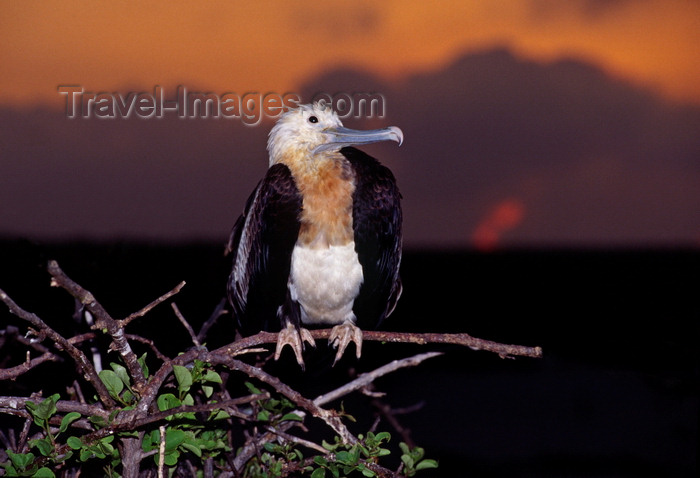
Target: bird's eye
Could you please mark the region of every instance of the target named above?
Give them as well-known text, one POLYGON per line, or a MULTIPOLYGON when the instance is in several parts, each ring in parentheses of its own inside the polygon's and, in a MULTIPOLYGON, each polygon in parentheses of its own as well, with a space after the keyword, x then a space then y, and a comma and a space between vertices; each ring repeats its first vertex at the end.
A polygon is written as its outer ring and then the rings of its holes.
POLYGON ((314 124, 318 122, 318 118, 315 116, 310 116, 308 120, 310 123, 314 123, 314 124))

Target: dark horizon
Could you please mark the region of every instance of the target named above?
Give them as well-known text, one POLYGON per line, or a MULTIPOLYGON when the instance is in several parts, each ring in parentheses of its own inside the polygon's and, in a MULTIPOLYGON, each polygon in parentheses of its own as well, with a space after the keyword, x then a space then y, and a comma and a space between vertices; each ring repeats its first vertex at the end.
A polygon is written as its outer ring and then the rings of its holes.
MULTIPOLYGON (((695 276, 700 268, 700 250, 599 250, 459 251, 423 252, 408 249, 402 265, 404 292, 394 314, 380 327, 384 330, 420 332, 467 333, 475 337, 506 343, 543 347, 544 359, 503 360, 492 354, 453 347, 365 344, 361 362, 351 364, 361 373, 394 359, 437 348, 446 355, 382 380, 378 385, 393 407, 402 408, 425 402, 419 410, 400 418, 429 457, 440 460, 440 468, 430 476, 560 476, 564 471, 590 477, 695 476, 697 464, 698 372, 697 319, 700 315, 695 276)), ((50 287, 45 261, 55 258, 67 275, 92 292, 116 319, 131 314, 184 280, 188 283, 172 300, 195 327, 210 315, 223 295, 230 265, 217 244, 183 246, 127 243, 97 244, 33 244, 26 241, 0 241, 0 286, 20 305, 63 332, 84 329, 70 318, 75 304, 65 291, 50 287)), ((188 336, 165 303, 131 325, 129 331, 152 338, 163 353, 170 355, 189 347, 188 336)), ((208 348, 233 341, 233 326, 225 315, 210 333, 208 348)), ((59 365, 42 364, 28 378, 49 387, 59 365)), ((363 423, 366 402, 347 399, 346 405, 363 423)), ((5 309, 0 312, 1 323, 26 327, 5 309)), ((313 375, 307 387, 324 389, 313 375)), ((7 386, 22 388, 22 381, 7 386)))

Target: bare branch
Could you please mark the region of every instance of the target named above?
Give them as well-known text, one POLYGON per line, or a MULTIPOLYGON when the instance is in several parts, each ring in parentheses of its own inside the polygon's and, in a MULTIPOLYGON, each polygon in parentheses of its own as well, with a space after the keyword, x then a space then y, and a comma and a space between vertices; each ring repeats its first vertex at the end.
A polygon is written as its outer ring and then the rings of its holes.
POLYGON ((332 391, 317 397, 312 401, 317 405, 323 405, 333 401, 352 392, 368 385, 378 378, 401 368, 415 366, 427 359, 442 355, 442 352, 428 352, 399 360, 395 360, 368 373, 362 374, 355 379, 332 391))
POLYGON ((312 449, 323 454, 328 454, 331 453, 320 445, 311 441, 292 435, 280 430, 278 426, 274 428, 269 426, 264 428, 269 432, 282 438, 285 440, 305 446, 307 448, 312 449))
POLYGON ((125 328, 129 323, 135 319, 143 316, 158 305, 180 292, 180 290, 186 285, 185 281, 181 281, 175 288, 150 303, 146 306, 140 310, 136 312, 131 314, 125 318, 118 321, 119 325, 125 328))
POLYGON ((198 347, 202 345, 195 334, 193 329, 189 323, 186 319, 182 314, 176 304, 171 302, 171 307, 179 321, 180 321, 187 331, 194 345, 198 347))
POLYGON ((200 343, 203 342, 209 330, 215 323, 219 317, 226 313, 225 307, 227 303, 227 298, 222 298, 215 308, 211 315, 205 322, 201 327, 199 333, 197 334, 197 338, 200 343))
POLYGON ((106 329, 112 339, 114 348, 122 357, 131 377, 135 383, 135 389, 140 390, 145 384, 145 378, 136 356, 130 346, 125 336, 123 328, 118 321, 112 318, 100 303, 95 298, 92 293, 82 287, 71 279, 62 271, 57 262, 52 260, 48 264, 48 270, 52 277, 52 285, 60 286, 66 290, 90 311, 96 319, 95 327, 99 329, 106 329))
POLYGON ((48 336, 55 344, 59 346, 69 354, 81 371, 86 379, 91 383, 97 392, 103 404, 109 407, 113 407, 115 403, 109 394, 105 386, 99 377, 92 364, 83 353, 73 345, 65 338, 49 326, 35 314, 27 311, 18 306, 5 292, 0 289, 0 299, 8 306, 11 313, 19 318, 28 322, 48 336))
POLYGON ((133 334, 125 334, 126 338, 133 341, 142 343, 148 346, 154 353, 158 359, 164 362, 170 359, 159 351, 152 340, 133 334))
POLYGON ((26 361, 19 365, 5 369, 0 369, 0 381, 11 379, 15 379, 35 367, 47 361, 60 361, 60 357, 51 352, 47 352, 40 356, 26 361))
MULTIPOLYGON (((496 353, 503 358, 509 358, 518 356, 537 358, 542 358, 542 347, 533 347, 505 344, 477 338, 465 333, 452 334, 432 333, 416 333, 363 330, 363 340, 398 343, 410 343, 424 345, 431 343, 449 344, 466 346, 474 350, 482 350, 496 353)), ((262 344, 273 344, 277 342, 278 333, 266 332, 261 332, 254 335, 240 339, 219 349, 228 353, 233 353, 246 348, 262 344)), ((309 331, 314 339, 328 339, 333 329, 319 329, 309 331)))
POLYGON ((357 438, 353 436, 342 422, 339 416, 332 411, 321 408, 311 400, 307 399, 277 378, 263 371, 263 370, 227 356, 218 355, 213 353, 208 355, 209 362, 225 365, 235 370, 241 371, 252 377, 256 378, 271 386, 278 392, 283 395, 294 403, 299 407, 306 410, 316 417, 321 419, 335 431, 341 438, 346 443, 352 444, 357 443, 357 438))
POLYGON ((164 425, 159 426, 160 438, 159 454, 158 465, 158 478, 164 478, 165 455, 166 441, 166 429, 164 425))
MULTIPOLYGON (((106 419, 110 414, 101 405, 93 405, 67 400, 57 400, 56 405, 57 411, 62 413, 77 412, 84 416, 99 416, 106 419)), ((20 411, 25 411, 26 401, 37 401, 37 398, 31 397, 0 396, 0 409, 7 411, 15 410, 20 411)), ((26 416, 30 416, 27 412, 26 416)))
MULTIPOLYGON (((2 331, 0 331, 0 337, 3 337, 4 340, 9 339, 13 340, 33 349, 38 352, 42 354, 50 352, 49 348, 41 344, 38 340, 26 337, 21 334, 19 330, 16 326, 9 325, 2 331)), ((0 342, 0 346, 3 344, 0 342)))

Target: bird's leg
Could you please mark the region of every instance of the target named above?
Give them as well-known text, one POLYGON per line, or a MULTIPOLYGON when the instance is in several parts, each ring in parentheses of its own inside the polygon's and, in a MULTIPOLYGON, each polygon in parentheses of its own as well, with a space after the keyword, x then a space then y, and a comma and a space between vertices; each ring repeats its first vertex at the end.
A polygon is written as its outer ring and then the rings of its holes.
POLYGON ((361 351, 363 338, 361 329, 357 327, 354 323, 349 320, 345 320, 342 324, 334 326, 329 337, 329 342, 333 347, 337 348, 336 356, 334 361, 334 365, 343 355, 350 342, 355 342, 356 352, 356 356, 359 360, 361 356, 361 351))
POLYGON ((298 328, 289 321, 286 321, 286 325, 279 333, 274 357, 275 361, 279 359, 282 350, 285 345, 291 346, 295 354, 297 361, 303 370, 305 366, 302 354, 304 346, 303 343, 306 342, 315 348, 315 342, 308 329, 298 327, 298 328))

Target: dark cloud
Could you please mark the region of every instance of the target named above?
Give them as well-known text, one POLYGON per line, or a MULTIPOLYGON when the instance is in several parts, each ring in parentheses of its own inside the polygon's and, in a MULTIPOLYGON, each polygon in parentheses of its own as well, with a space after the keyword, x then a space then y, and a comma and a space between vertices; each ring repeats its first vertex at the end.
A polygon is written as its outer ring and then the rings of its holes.
MULTIPOLYGON (((487 210, 503 199, 518 197, 526 207, 524 222, 503 238, 508 244, 616 244, 697 243, 700 238, 700 194, 694 184, 700 184, 700 141, 694 133, 700 126, 699 109, 664 103, 649 92, 610 78, 597 68, 579 61, 565 60, 545 65, 520 60, 505 50, 493 50, 464 57, 441 72, 411 77, 399 88, 386 89, 390 123, 403 127, 407 141, 400 150, 383 147, 382 152, 400 177, 407 210, 407 238, 418 242, 452 244, 467 243, 487 210)), ((361 88, 381 90, 387 86, 372 82, 371 77, 345 82, 333 72, 307 88, 311 91, 333 83, 354 92, 361 88)))
MULTIPOLYGON (((522 221, 504 233, 503 245, 697 245, 700 239, 700 137, 700 108, 664 102, 652 93, 614 79, 588 64, 573 59, 546 64, 525 61, 503 49, 467 55, 443 70, 409 77, 396 84, 385 83, 368 74, 350 70, 328 72, 308 82, 301 92, 307 101, 317 92, 380 92, 386 99, 386 119, 348 119, 346 125, 365 128, 393 124, 404 129, 405 145, 379 144, 365 148, 390 166, 397 176, 404 196, 407 245, 469 246, 480 223, 502 200, 514 201, 523 206, 522 221)), ((62 112, 1 110, 0 115, 3 173, 0 180, 0 233, 33 236, 143 237, 171 239, 201 238, 223 240, 245 200, 267 166, 265 143, 270 123, 248 128, 236 120, 66 120, 62 112)))
POLYGON ((621 7, 634 3, 638 5, 646 1, 644 0, 569 0, 565 2, 557 0, 530 0, 529 4, 530 12, 534 19, 544 21, 555 19, 568 12, 580 15, 589 20, 595 20, 607 15, 614 13, 621 7))

